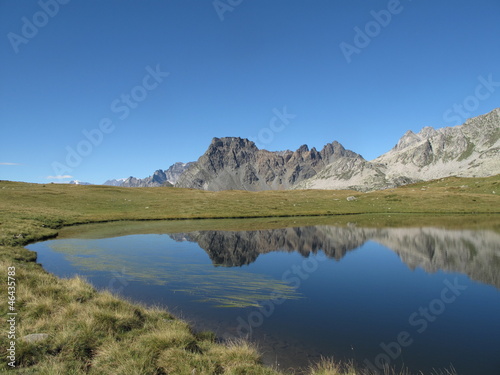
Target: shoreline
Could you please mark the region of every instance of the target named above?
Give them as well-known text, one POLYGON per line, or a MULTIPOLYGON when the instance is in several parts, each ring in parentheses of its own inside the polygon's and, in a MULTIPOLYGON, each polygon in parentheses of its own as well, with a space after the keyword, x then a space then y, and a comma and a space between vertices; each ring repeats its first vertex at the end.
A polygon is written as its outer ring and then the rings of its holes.
MULTIPOLYGON (((498 202, 498 196, 476 191, 452 195, 450 202, 458 203, 458 215, 452 215, 436 206, 432 214, 425 210, 448 193, 441 192, 443 182, 438 180, 435 195, 424 204, 418 204, 411 187, 367 194, 345 191, 313 191, 257 193, 233 192, 209 193, 163 189, 139 189, 68 186, 45 186, 1 181, 0 186, 0 262, 3 268, 16 267, 18 281, 17 299, 20 316, 17 328, 16 365, 28 374, 31 370, 41 374, 65 373, 86 374, 131 373, 126 369, 143 368, 146 375, 161 367, 171 373, 187 373, 196 368, 214 372, 233 373, 240 370, 248 373, 276 375, 277 371, 261 364, 259 353, 247 343, 225 345, 218 343, 213 333, 194 333, 186 323, 171 316, 168 312, 148 308, 113 296, 106 292, 98 292, 81 279, 60 279, 47 272, 36 261, 36 254, 24 248, 28 244, 56 237, 62 230, 82 224, 100 224, 120 225, 131 220, 148 224, 159 220, 172 226, 192 226, 196 216, 196 226, 214 229, 239 229, 245 218, 249 228, 258 228, 265 221, 271 222, 271 228, 283 222, 303 224, 311 221, 339 225, 355 221, 369 226, 392 225, 406 225, 418 216, 417 225, 445 225, 444 216, 452 217, 448 225, 455 228, 481 226, 485 221, 492 230, 500 231, 500 216, 494 210, 498 202), (34 344, 19 338, 36 333, 48 333, 48 339, 34 344), (119 349, 124 345, 137 354, 127 360, 119 349), (389 205, 405 208, 399 213, 379 209, 389 205), (359 193, 359 201, 349 202, 344 197, 359 193), (418 213, 410 208, 420 206, 418 213)), ((341 374, 346 372, 328 359, 310 370, 309 374, 341 374)), ((497 185, 498 177, 480 180, 482 184, 497 185)), ((8 349, 3 341, 0 347, 5 353, 8 349)), ((6 315, 6 306, 2 306, 2 312, 6 315)), ((463 184, 459 178, 454 184, 463 184)))

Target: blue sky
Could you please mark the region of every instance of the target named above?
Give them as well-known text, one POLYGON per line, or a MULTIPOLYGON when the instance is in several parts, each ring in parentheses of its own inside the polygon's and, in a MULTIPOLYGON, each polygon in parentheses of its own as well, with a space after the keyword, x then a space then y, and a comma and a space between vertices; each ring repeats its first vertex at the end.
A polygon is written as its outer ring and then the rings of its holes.
POLYGON ((178 161, 194 161, 205 151, 213 137, 238 136, 255 140, 259 147, 271 150, 295 149, 304 144, 321 149, 325 144, 336 140, 370 160, 389 150, 407 130, 417 131, 426 126, 440 127, 461 124, 466 118, 486 113, 500 104, 500 21, 500 4, 498 0, 387 1, 335 0, 174 0, 170 1, 150 0, 68 0, 14 1, 0 0, 0 179, 42 183, 75 179, 102 184, 107 178, 145 177, 178 161))

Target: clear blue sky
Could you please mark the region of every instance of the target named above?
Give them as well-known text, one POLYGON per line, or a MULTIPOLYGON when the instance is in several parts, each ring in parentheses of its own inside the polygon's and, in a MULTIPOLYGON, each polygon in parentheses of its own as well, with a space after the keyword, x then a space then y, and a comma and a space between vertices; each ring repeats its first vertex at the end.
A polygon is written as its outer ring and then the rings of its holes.
POLYGON ((453 109, 454 104, 466 104, 470 117, 485 113, 500 105, 500 84, 485 87, 482 81, 500 82, 500 2, 496 0, 397 1, 331 0, 172 0, 68 0, 16 1, 0 0, 0 179, 43 183, 75 179, 102 184, 107 178, 145 177, 178 161, 194 161, 204 152, 213 137, 236 136, 255 139, 261 147, 271 150, 296 149, 303 143, 321 150, 324 144, 336 140, 370 160, 389 150, 407 130, 417 131, 426 126, 442 127, 462 124, 464 116, 453 109), (285 124, 274 117, 286 108, 285 124), (82 134, 85 130, 94 136, 94 145, 82 134), (369 33, 368 39, 357 36, 358 30, 369 33))

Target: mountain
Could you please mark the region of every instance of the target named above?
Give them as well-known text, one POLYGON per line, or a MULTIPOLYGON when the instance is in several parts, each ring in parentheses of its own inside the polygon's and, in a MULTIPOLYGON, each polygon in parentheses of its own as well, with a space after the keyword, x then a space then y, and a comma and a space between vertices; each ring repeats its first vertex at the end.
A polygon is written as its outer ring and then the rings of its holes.
POLYGON ((121 187, 148 187, 173 186, 169 181, 168 183, 167 177, 164 170, 156 170, 153 175, 143 179, 139 179, 134 177, 129 177, 122 183, 121 187))
POLYGON ((426 180, 440 178, 454 175, 464 177, 485 177, 500 173, 500 107, 490 113, 467 120, 463 125, 437 129, 426 127, 416 134, 408 131, 390 151, 373 161, 387 166, 386 176, 403 176, 415 179, 426 180))
POLYGON ((325 189, 369 191, 395 187, 419 181, 405 176, 394 176, 388 177, 386 174, 387 168, 384 164, 372 162, 364 160, 344 160, 340 159, 327 166, 315 176, 309 179, 303 181, 294 186, 293 189, 325 189))
POLYGON ((258 149, 254 143, 246 139, 231 137, 214 138, 206 152, 181 175, 175 187, 193 188, 213 191, 234 189, 256 191, 278 189, 287 189, 299 182, 314 176, 328 165, 341 159, 347 162, 355 160, 364 160, 360 155, 346 149, 337 142, 329 143, 319 152, 313 147, 310 151, 307 145, 303 145, 296 151, 289 150, 276 152, 258 149))
POLYGON ((171 165, 168 169, 164 171, 168 182, 169 182, 174 185, 176 184, 179 179, 179 178, 183 172, 191 166, 194 162, 183 163, 181 162, 176 162, 175 164, 171 165))
POLYGON ((159 170, 155 171, 153 175, 143 179, 132 177, 120 179, 107 180, 103 185, 117 186, 130 187, 151 187, 168 186, 172 186, 176 183, 180 176, 193 162, 185 163, 177 162, 169 167, 167 170, 159 170))
POLYGON ((68 184, 81 185, 92 185, 91 183, 79 181, 80 180, 73 180, 69 182, 68 183, 68 184))
POLYGON ((157 170, 152 176, 142 179, 131 177, 121 182, 117 180, 110 180, 104 183, 130 187, 147 186, 172 186, 215 191, 236 189, 252 191, 290 189, 346 189, 364 191, 392 188, 415 182, 452 176, 471 177, 482 177, 500 174, 500 107, 490 113, 467 120, 463 125, 435 129, 427 126, 417 133, 407 131, 391 150, 371 161, 365 160, 361 155, 346 149, 338 142, 329 143, 320 151, 304 145, 295 151, 286 150, 273 152, 257 148, 255 144, 249 140, 235 137, 214 138, 206 151, 195 163, 176 163, 165 170, 157 170))
POLYGON ((112 186, 121 186, 126 179, 127 178, 123 178, 119 179, 115 179, 107 180, 107 181, 103 183, 103 185, 112 186))
POLYGON ((350 189, 364 191, 395 187, 417 181, 436 179, 450 176, 473 177, 482 177, 495 175, 500 173, 500 107, 487 114, 467 120, 463 125, 437 129, 426 127, 416 134, 411 131, 406 132, 393 149, 372 161, 357 160, 352 162, 348 165, 344 164, 333 163, 311 178, 293 187, 299 189, 350 189))

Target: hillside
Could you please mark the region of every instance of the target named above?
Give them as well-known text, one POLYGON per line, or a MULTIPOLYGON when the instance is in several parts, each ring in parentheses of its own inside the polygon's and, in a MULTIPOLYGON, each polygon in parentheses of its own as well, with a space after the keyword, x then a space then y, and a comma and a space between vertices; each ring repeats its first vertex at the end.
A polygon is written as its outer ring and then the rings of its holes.
POLYGON ((471 177, 483 177, 495 175, 500 173, 500 107, 489 113, 466 121, 463 125, 437 129, 426 127, 416 134, 411 131, 406 132, 392 150, 369 162, 359 161, 352 161, 349 167, 344 164, 332 163, 315 176, 298 184, 293 188, 302 189, 343 189, 348 188, 362 191, 366 191, 393 187, 419 181, 426 181, 450 176, 471 177))

